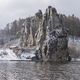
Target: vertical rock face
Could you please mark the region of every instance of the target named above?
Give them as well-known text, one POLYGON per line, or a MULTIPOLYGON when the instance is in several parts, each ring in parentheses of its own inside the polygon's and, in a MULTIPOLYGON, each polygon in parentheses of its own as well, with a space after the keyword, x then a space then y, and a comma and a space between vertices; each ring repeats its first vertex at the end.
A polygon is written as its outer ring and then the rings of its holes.
MULTIPOLYGON (((36 51, 35 53, 38 58, 38 59, 47 60, 56 61, 60 61, 67 60, 67 56, 69 56, 68 51, 67 52, 68 46, 67 47, 68 43, 67 36, 67 31, 65 27, 64 25, 63 27, 63 22, 61 16, 57 13, 56 9, 51 6, 49 6, 46 10, 45 14, 43 14, 41 10, 38 11, 35 15, 35 16, 29 18, 29 20, 28 18, 24 24, 24 26, 22 30, 21 42, 22 40, 23 42, 22 44, 26 44, 26 46, 36 46, 36 51), (25 35, 25 39, 24 37, 25 35)), ((23 46, 25 45, 21 45, 23 46)))

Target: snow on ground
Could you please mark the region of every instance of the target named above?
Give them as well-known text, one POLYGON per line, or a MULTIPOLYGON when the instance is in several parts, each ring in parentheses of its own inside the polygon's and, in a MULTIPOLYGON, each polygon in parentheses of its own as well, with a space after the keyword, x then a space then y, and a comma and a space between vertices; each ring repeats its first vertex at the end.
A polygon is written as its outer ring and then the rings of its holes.
MULTIPOLYGON (((18 56, 14 53, 12 49, 9 48, 15 48, 16 47, 20 48, 20 39, 17 39, 15 40, 10 41, 3 46, 4 47, 0 49, 0 60, 32 60, 30 59, 36 55, 32 54, 34 53, 35 47, 28 49, 29 48, 25 48, 26 51, 21 53, 20 54, 19 56, 18 56)), ((19 54, 19 53, 16 53, 18 54, 19 54)))
POLYGON ((1 49, 0 52, 0 60, 18 60, 18 58, 15 54, 14 52, 13 54, 13 51, 9 49, 1 49))
POLYGON ((31 58, 35 56, 33 53, 22 53, 21 58, 21 60, 31 60, 31 58))
MULTIPOLYGON (((15 40, 14 40, 10 42, 5 45, 5 46, 7 46, 2 49, 0 49, 0 60, 32 60, 30 59, 36 55, 34 55, 35 47, 33 48, 28 49, 27 47, 27 49, 25 48, 26 51, 25 51, 19 54, 21 55, 18 56, 14 53, 12 49, 9 49, 9 47, 19 47, 19 39, 15 40)), ((80 56, 80 39, 75 39, 69 38, 68 46, 70 50, 70 54, 73 55, 70 57, 76 57, 80 56)), ((79 59, 78 58, 78 60, 79 60, 79 59)))
POLYGON ((33 53, 33 51, 30 52, 32 53, 26 53, 28 52, 21 53, 21 56, 19 57, 17 57, 15 53, 14 54, 13 50, 6 48, 8 49, 0 49, 0 60, 31 60, 31 58, 35 56, 33 53))

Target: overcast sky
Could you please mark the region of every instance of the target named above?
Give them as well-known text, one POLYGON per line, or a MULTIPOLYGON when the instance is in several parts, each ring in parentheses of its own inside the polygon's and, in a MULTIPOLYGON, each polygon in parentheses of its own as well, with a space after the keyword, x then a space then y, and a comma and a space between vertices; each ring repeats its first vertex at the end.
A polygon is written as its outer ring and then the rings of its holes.
POLYGON ((58 12, 58 13, 67 14, 65 15, 70 15, 74 14, 75 16, 80 17, 80 0, 0 0, 0 29, 1 29, 6 26, 6 24, 11 22, 15 20, 16 18, 18 21, 19 17, 22 18, 26 18, 27 16, 31 16, 39 10, 37 9, 40 9, 44 12, 46 8, 50 5, 56 8, 58 12))

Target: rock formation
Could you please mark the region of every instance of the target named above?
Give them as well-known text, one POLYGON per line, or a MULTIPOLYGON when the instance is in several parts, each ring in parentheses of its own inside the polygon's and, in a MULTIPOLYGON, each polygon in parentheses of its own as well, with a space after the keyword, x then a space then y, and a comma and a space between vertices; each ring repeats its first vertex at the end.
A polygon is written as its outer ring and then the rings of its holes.
POLYGON ((38 11, 35 15, 35 16, 28 18, 26 20, 23 26, 21 36, 21 46, 25 47, 25 46, 27 47, 36 46, 36 50, 35 54, 38 58, 39 59, 43 60, 46 61, 44 60, 50 61, 48 60, 55 61, 62 61, 67 60, 68 56, 69 56, 68 49, 68 42, 67 38, 68 32, 65 26, 63 26, 63 23, 62 16, 57 13, 56 9, 51 6, 50 6, 45 10, 47 11, 43 14, 41 10, 38 11))

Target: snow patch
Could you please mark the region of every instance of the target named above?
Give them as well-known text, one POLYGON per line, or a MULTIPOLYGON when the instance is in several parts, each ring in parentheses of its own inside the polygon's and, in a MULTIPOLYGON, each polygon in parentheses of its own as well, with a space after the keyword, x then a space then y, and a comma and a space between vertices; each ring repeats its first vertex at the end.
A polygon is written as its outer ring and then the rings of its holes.
POLYGON ((12 50, 8 49, 1 49, 0 52, 0 60, 20 60, 18 58, 12 50))
POLYGON ((0 60, 31 60, 31 58, 35 56, 34 51, 30 51, 30 53, 25 52, 21 53, 21 56, 19 57, 17 57, 15 53, 14 54, 13 50, 9 49, 0 49, 0 60))

